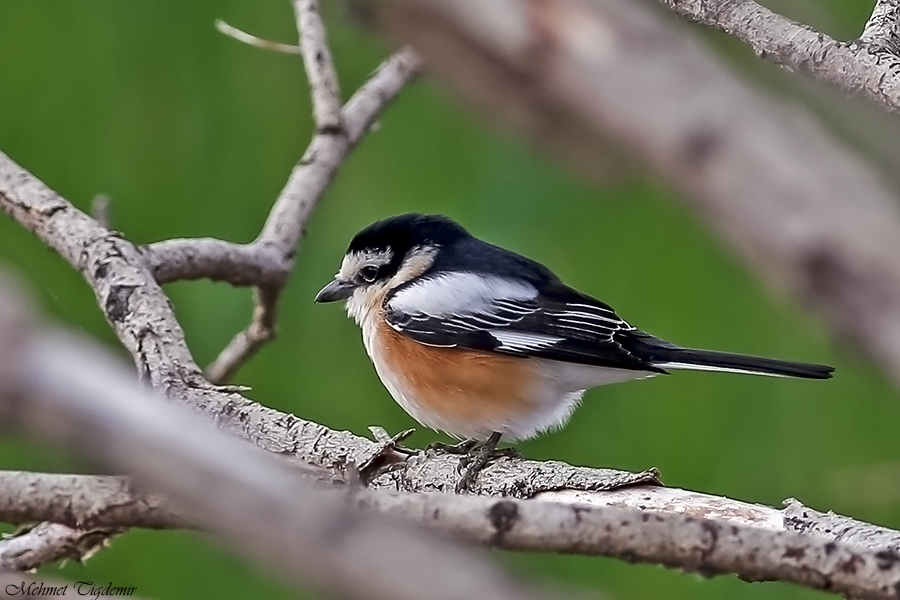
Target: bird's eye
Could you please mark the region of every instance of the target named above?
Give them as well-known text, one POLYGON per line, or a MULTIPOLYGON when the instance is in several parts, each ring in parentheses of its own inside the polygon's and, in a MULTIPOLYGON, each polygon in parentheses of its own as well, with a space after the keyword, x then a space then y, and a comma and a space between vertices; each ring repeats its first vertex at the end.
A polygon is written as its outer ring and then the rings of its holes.
POLYGON ((372 265, 368 265, 361 268, 359 272, 360 277, 365 281, 369 283, 374 282, 378 274, 378 268, 372 265))

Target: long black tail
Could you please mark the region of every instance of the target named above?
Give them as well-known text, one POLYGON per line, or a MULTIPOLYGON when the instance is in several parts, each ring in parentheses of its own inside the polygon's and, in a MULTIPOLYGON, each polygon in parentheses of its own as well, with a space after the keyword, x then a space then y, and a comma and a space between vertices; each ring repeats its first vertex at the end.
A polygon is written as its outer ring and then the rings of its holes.
POLYGON ((787 361, 739 354, 684 348, 675 345, 640 331, 634 330, 617 334, 617 341, 632 354, 663 369, 685 369, 718 371, 817 379, 831 379, 834 368, 830 366, 787 361))

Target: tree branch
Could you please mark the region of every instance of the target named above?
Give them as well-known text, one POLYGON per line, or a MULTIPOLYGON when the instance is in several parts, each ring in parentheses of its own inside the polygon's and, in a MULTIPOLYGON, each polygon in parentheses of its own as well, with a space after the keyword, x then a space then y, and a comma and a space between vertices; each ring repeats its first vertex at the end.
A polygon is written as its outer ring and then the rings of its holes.
POLYGON ((163 284, 177 281, 205 279, 227 282, 234 286, 269 285, 281 285, 289 276, 293 263, 274 247, 260 244, 238 244, 212 238, 194 238, 190 239, 173 239, 154 243, 143 249, 146 260, 158 283, 163 284))
MULTIPOLYGON (((207 377, 214 383, 224 383, 275 334, 277 303, 293 264, 302 233, 310 214, 349 152, 365 131, 361 128, 349 132, 345 124, 346 110, 342 111, 339 84, 316 0, 293 0, 304 66, 310 85, 316 131, 310 146, 293 172, 275 204, 255 245, 276 248, 282 258, 273 265, 281 277, 278 281, 256 283, 255 307, 251 323, 231 341, 207 370, 207 377)), ((368 114, 352 115, 357 120, 371 122, 414 75, 417 68, 416 59, 407 51, 390 58, 373 76, 374 81, 360 89, 356 96, 370 96, 347 108, 354 112, 368 110, 368 114), (386 90, 390 92, 375 96, 372 90, 386 90)))
POLYGON ((258 285, 255 290, 254 297, 254 308, 250 324, 235 336, 206 370, 206 377, 211 383, 218 384, 226 383, 242 365, 256 354, 264 344, 274 338, 276 333, 277 310, 282 284, 276 285, 258 285))
MULTIPOLYGON (((190 521, 222 534, 231 546, 295 582, 343 597, 371 600, 454 599, 473 596, 503 600, 538 598, 537 594, 512 581, 484 558, 454 545, 393 524, 382 518, 366 517, 302 479, 285 462, 219 430, 207 420, 136 386, 131 375, 99 348, 67 336, 44 334, 28 336, 10 372, 12 380, 0 384, 0 415, 3 423, 81 453, 113 470, 131 472, 140 481, 166 494, 183 507, 190 521)), ((0 322, 0 339, 11 330, 20 336, 20 323, 0 322)))
POLYGON ((895 0, 879 0, 860 38, 861 43, 846 43, 838 41, 809 27, 786 18, 750 0, 657 0, 678 14, 691 20, 727 33, 749 45, 758 56, 776 63, 808 74, 815 78, 836 86, 852 94, 859 94, 893 112, 900 112, 900 58, 897 54, 898 47, 897 28, 897 4, 895 0))
POLYGON ((895 54, 900 54, 900 0, 877 0, 872 13, 859 39, 863 43, 872 51, 885 51, 895 54))
POLYGON ((98 551, 108 545, 111 538, 122 530, 107 528, 74 529, 64 525, 44 522, 25 531, 19 532, 0 541, 0 571, 12 571, 27 572, 48 564, 66 560, 85 561, 98 551))
POLYGON ((154 387, 161 390, 176 389, 190 385, 208 386, 185 344, 183 331, 171 309, 168 298, 153 278, 141 253, 135 246, 116 233, 110 231, 51 190, 0 152, 0 209, 33 233, 49 247, 57 252, 87 280, 105 317, 134 360, 139 374, 154 387))
POLYGON ((301 53, 311 91, 314 119, 318 134, 345 135, 342 119, 340 91, 336 72, 328 43, 324 25, 319 14, 318 4, 316 0, 293 0, 293 4, 299 33, 301 53))
POLYGON ((420 62, 411 50, 405 49, 397 52, 380 67, 346 104, 342 114, 343 121, 346 125, 346 136, 316 135, 293 171, 275 203, 257 240, 260 244, 272 244, 287 256, 293 257, 303 233, 303 227, 316 203, 332 180, 336 171, 352 148, 368 130, 377 117, 407 83, 418 73, 420 62))
MULTIPOLYGON (((183 333, 164 294, 155 282, 140 252, 125 240, 105 230, 4 155, 0 154, 0 208, 31 230, 73 264, 93 288, 100 307, 125 344, 132 351, 140 373, 158 389, 212 418, 224 429, 269 451, 301 458, 304 462, 336 472, 377 459, 382 467, 401 467, 383 471, 376 469, 370 486, 377 489, 452 491, 457 475, 458 458, 452 456, 421 453, 399 464, 400 455, 382 452, 381 445, 346 432, 340 432, 257 404, 239 395, 213 388, 202 379, 184 343, 183 333)), ((581 468, 554 461, 544 463, 507 458, 493 463, 479 476, 472 493, 528 497, 542 490, 565 488, 599 490, 655 481, 656 472, 632 474, 614 470, 581 468)))
POLYGON ((266 233, 253 243, 239 244, 211 238, 174 239, 154 243, 142 249, 158 283, 207 278, 239 286, 284 284, 293 268, 293 258, 303 232, 303 225, 311 213, 311 208, 327 187, 330 172, 337 168, 355 144, 359 143, 372 125, 406 84, 416 76, 420 67, 420 60, 410 49, 402 49, 384 62, 348 101, 341 112, 350 147, 338 148, 314 139, 276 201, 269 218, 266 233), (318 157, 333 155, 337 152, 331 160, 319 162, 318 157))
POLYGON ((217 19, 215 22, 216 29, 222 33, 238 41, 261 49, 290 54, 300 54, 301 50, 298 46, 280 43, 258 37, 232 26, 223 20, 217 19))
MULTIPOLYGON (((365 489, 327 493, 335 504, 349 503, 363 511, 388 516, 470 543, 511 550, 571 553, 610 556, 660 564, 707 575, 730 573, 747 580, 779 580, 863 598, 896 598, 900 576, 900 532, 877 527, 833 514, 821 514, 793 501, 782 510, 677 489, 639 486, 598 493, 564 491, 539 493, 537 501, 454 496, 450 494, 388 492, 365 489)), ((93 505, 117 504, 124 500, 116 478, 28 474, 32 478, 43 479, 58 492, 70 485, 79 496, 92 489, 93 505)), ((133 512, 93 511, 92 522, 122 528, 134 526, 187 526, 180 514, 165 520, 135 517, 133 512)), ((18 480, 0 475, 0 519, 4 520, 2 497, 9 488, 1 482, 18 480)), ((63 513, 49 509, 44 513, 31 513, 38 518, 69 518, 63 513)), ((147 502, 130 491, 126 501, 131 505, 147 506, 147 502)), ((153 512, 159 516, 165 505, 160 501, 153 512)))
POLYGON ((145 251, 158 282, 205 278, 226 281, 234 285, 253 285, 257 287, 253 317, 248 327, 236 336, 207 370, 209 381, 222 384, 264 344, 274 337, 278 298, 293 268, 296 253, 307 221, 320 198, 349 153, 367 132, 370 126, 419 70, 419 60, 411 50, 401 50, 385 61, 361 87, 341 110, 334 70, 314 2, 297 1, 296 5, 302 40, 309 34, 312 39, 304 42, 304 57, 313 95, 317 132, 275 203, 259 237, 251 244, 243 245, 217 240, 178 239, 151 244, 145 251), (336 104, 339 118, 333 116, 336 104))
POLYGON ((156 494, 138 492, 127 477, 54 474, 11 471, 0 471, 0 521, 15 524, 24 524, 50 521, 78 529, 108 528, 123 529, 134 527, 157 529, 171 529, 192 528, 191 522, 166 499, 156 494))

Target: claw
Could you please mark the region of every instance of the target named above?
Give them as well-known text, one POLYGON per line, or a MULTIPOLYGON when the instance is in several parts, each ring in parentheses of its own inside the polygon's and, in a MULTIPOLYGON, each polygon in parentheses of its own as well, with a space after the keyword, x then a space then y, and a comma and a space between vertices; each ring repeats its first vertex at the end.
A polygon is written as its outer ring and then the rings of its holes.
POLYGON ((460 470, 465 469, 460 479, 455 486, 455 493, 465 493, 470 490, 481 470, 493 460, 499 457, 510 456, 511 452, 518 455, 518 452, 513 449, 505 449, 497 450, 496 446, 499 442, 502 434, 494 431, 491 435, 476 452, 472 452, 473 448, 470 446, 470 452, 465 456, 461 458, 458 468, 460 470))
POLYGON ((454 444, 448 444, 441 442, 434 442, 426 446, 426 451, 441 452, 451 454, 468 454, 481 443, 478 440, 470 439, 454 444))

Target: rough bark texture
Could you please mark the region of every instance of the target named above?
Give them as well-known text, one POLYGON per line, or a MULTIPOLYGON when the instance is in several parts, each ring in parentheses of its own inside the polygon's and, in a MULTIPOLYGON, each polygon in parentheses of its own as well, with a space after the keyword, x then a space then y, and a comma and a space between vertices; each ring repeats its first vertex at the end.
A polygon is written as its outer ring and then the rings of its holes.
POLYGON ((859 94, 893 112, 900 111, 900 57, 896 54, 898 47, 896 1, 879 1, 858 42, 840 42, 808 26, 790 20, 750 0, 657 0, 681 16, 727 33, 747 44, 762 58, 807 74, 854 94, 859 94))
POLYGON ((0 471, 0 522, 23 524, 50 521, 78 529, 105 528, 123 529, 129 527, 164 529, 190 528, 193 524, 166 499, 156 494, 140 493, 127 477, 54 474, 11 471, 0 471))
POLYGON ((74 529, 61 524, 45 522, 30 529, 21 531, 3 540, 0 544, 0 571, 10 571, 27 572, 58 561, 70 560, 85 561, 96 552, 108 545, 109 541, 114 535, 122 532, 118 529, 104 528, 74 529))

